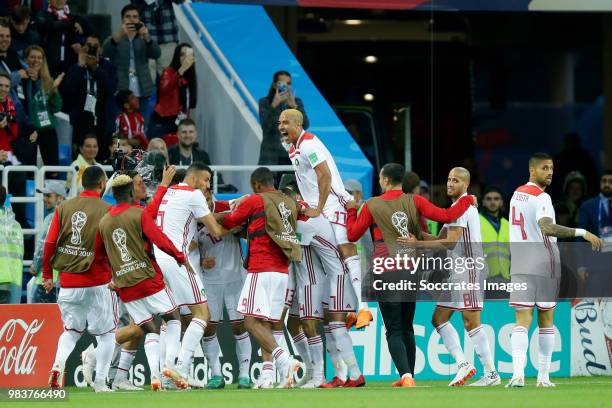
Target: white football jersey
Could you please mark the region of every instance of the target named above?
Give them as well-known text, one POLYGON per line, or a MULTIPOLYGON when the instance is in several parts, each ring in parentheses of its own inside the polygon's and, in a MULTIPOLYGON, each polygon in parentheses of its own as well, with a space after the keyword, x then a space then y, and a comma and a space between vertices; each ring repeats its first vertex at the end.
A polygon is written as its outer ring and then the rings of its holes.
POLYGON ((198 241, 201 259, 208 257, 215 257, 215 267, 210 269, 201 268, 204 285, 211 284, 224 284, 233 282, 244 279, 246 272, 243 267, 243 263, 241 245, 240 239, 232 234, 228 234, 222 237, 216 238, 203 226, 198 233, 198 241))
MULTIPOLYGON (((157 216, 157 225, 172 242, 176 248, 184 253, 188 252, 190 242, 195 239, 197 232, 197 220, 210 214, 204 195, 200 190, 194 189, 182 182, 177 185, 170 187, 162 199, 157 216)), ((154 250, 156 258, 172 258, 155 246, 154 250)))
POLYGON ((289 151, 289 156, 294 169, 298 186, 302 197, 311 207, 317 207, 319 199, 319 191, 315 167, 325 161, 331 172, 331 190, 322 212, 331 222, 343 225, 346 225, 346 213, 345 204, 353 198, 345 189, 340 175, 334 160, 330 153, 323 143, 313 134, 303 131, 298 140, 295 146, 292 146, 289 151))
MULTIPOLYGON (((443 229, 451 227, 458 227, 462 228, 462 234, 453 249, 448 251, 449 257, 456 259, 472 259, 477 268, 473 268, 472 272, 476 271, 480 273, 484 271, 478 267, 477 259, 480 258, 482 264, 486 265, 482 247, 482 240, 480 224, 480 217, 478 211, 474 206, 470 206, 462 216, 453 222, 448 224, 444 224, 443 229)), ((467 196, 465 192, 461 197, 467 196)), ((451 205, 456 205, 456 201, 451 205)), ((457 267, 461 264, 456 263, 457 267)), ((470 277, 473 281, 474 276, 470 277)), ((466 277, 465 282, 469 281, 466 277)), ((459 275, 463 274, 462 271, 459 275)))
POLYGON ((557 238, 552 236, 544 236, 537 222, 543 218, 551 218, 554 224, 556 222, 555 213, 550 196, 534 183, 530 182, 522 186, 518 187, 514 193, 510 202, 510 229, 509 233, 511 254, 511 274, 524 274, 551 277, 560 277, 560 258, 558 248, 556 244, 557 238))

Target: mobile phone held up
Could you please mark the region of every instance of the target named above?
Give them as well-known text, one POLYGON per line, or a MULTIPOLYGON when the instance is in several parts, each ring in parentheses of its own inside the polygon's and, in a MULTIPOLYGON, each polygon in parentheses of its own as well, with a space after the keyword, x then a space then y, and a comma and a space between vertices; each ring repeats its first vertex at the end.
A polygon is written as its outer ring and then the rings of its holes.
POLYGON ((137 31, 138 31, 142 28, 144 24, 141 22, 137 22, 139 23, 135 23, 131 24, 131 26, 132 30, 137 31))
POLYGON ((278 84, 278 92, 282 94, 286 93, 288 89, 288 87, 287 83, 283 81, 279 81, 278 84))

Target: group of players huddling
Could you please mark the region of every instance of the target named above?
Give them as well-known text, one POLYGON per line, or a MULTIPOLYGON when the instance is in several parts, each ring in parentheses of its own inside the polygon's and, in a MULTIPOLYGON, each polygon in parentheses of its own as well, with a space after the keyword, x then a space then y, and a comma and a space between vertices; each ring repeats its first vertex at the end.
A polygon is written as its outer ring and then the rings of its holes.
MULTIPOLYGON (((225 384, 219 359, 220 349, 216 331, 226 309, 233 332, 239 365, 238 388, 315 388, 360 387, 365 385, 348 330, 354 325, 359 329, 369 325, 373 316, 361 298, 361 263, 354 242, 372 226, 376 257, 392 256, 401 245, 442 246, 455 256, 470 256, 479 251, 480 229, 475 197, 467 194, 470 173, 461 167, 452 169, 447 180, 448 194, 454 204, 448 209, 437 208, 422 197, 402 192, 403 166, 391 163, 384 166, 378 178, 384 194, 370 199, 360 208, 345 189, 332 156, 320 140, 302 128, 302 113, 288 108, 279 117, 279 131, 287 146, 297 181, 276 191, 274 174, 263 166, 251 173, 252 194, 229 201, 216 201, 211 192, 212 170, 196 161, 186 171, 167 167, 153 197, 143 207, 142 178, 130 173, 115 175, 110 181, 116 205, 111 206, 100 198, 106 187, 106 177, 100 166, 87 167, 81 180, 85 191, 57 207, 44 248, 43 287, 53 289, 52 270, 59 270, 60 288, 58 303, 64 325, 49 379, 50 388, 62 387, 66 361, 85 329, 96 338, 96 346, 82 353, 84 377, 96 392, 139 389, 128 380, 128 373, 143 337, 152 390, 189 388, 188 380, 195 350, 200 343, 211 371, 207 388, 223 388, 225 384), (438 237, 422 233, 416 221, 420 215, 446 223, 438 237), (251 382, 251 337, 260 346, 263 364, 255 382, 251 382), (283 346, 286 328, 303 363, 293 358, 283 346), (324 344, 333 364, 334 377, 328 382, 324 374, 324 344), (408 220, 409 235, 400 230, 391 217, 398 214, 408 220), (248 252, 243 264, 240 237, 247 238, 248 252), (298 384, 294 376, 301 365, 303 372, 298 384), (114 352, 117 368, 109 374, 114 352), (120 315, 127 324, 117 327, 120 315)), ((555 237, 581 236, 599 250, 602 242, 587 231, 556 226, 550 198, 543 190, 550 184, 553 168, 551 157, 536 153, 529 162, 530 182, 516 190, 510 205, 513 219, 510 241, 547 243, 552 271, 511 269, 512 281, 535 275, 531 302, 513 302, 517 321, 511 339, 514 374, 508 386, 524 386, 524 368, 533 308, 538 308, 539 340, 539 386, 553 386, 548 377, 554 340, 553 321, 554 303, 538 303, 538 287, 550 287, 560 276, 554 270, 559 255, 554 250, 555 237)), ((481 328, 482 291, 472 291, 438 304, 431 320, 458 365, 457 375, 449 385, 462 385, 477 372, 462 353, 457 332, 449 322, 452 311, 459 310, 486 373, 473 385, 488 386, 500 384, 486 334, 481 328)), ((414 387, 414 303, 380 303, 390 351, 400 377, 392 386, 414 387)), ((469 279, 482 279, 475 272, 469 279)))

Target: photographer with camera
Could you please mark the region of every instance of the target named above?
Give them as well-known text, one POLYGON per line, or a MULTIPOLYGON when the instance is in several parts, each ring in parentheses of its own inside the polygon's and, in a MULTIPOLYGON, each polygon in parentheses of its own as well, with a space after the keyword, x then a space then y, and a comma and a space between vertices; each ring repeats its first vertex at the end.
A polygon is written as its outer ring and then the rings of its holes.
POLYGON ((54 77, 67 70, 72 64, 77 62, 79 52, 86 37, 94 31, 88 21, 82 16, 71 13, 66 0, 49 0, 49 4, 47 10, 39 13, 37 21, 38 30, 42 38, 41 44, 46 51, 50 73, 54 77))
MULTIPOLYGON (((114 130, 115 106, 113 96, 117 88, 117 69, 108 59, 101 56, 101 49, 102 39, 97 35, 93 34, 88 37, 78 56, 78 62, 69 68, 65 81, 69 86, 65 87, 63 93, 65 105, 64 110, 68 113, 73 130, 72 140, 73 144, 79 145, 86 134, 95 133, 103 146, 109 145, 114 130)), ((100 159, 108 158, 108 153, 104 151, 100 154, 100 159)))
POLYGON ((117 68, 118 78, 118 89, 130 89, 140 100, 140 112, 146 119, 149 97, 154 93, 155 87, 149 70, 148 59, 157 59, 161 54, 160 48, 156 41, 152 39, 147 28, 140 20, 139 9, 132 5, 126 5, 121 11, 122 25, 120 30, 104 42, 103 49, 103 55, 109 58, 117 68))
POLYGON ((290 165, 291 163, 286 150, 281 143, 281 138, 278 128, 278 123, 280 114, 283 110, 291 108, 299 110, 303 116, 303 129, 309 128, 309 121, 305 111, 303 103, 300 98, 295 97, 291 87, 292 83, 291 73, 284 71, 279 71, 273 74, 273 80, 267 96, 264 97, 259 100, 259 111, 260 121, 263 132, 263 137, 260 150, 259 165, 290 165))

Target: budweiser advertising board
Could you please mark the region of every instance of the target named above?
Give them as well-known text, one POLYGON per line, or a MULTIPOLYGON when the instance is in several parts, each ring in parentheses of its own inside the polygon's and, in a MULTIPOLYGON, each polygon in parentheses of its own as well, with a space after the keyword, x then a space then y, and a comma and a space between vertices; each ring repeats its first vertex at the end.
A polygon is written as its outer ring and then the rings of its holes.
POLYGON ((0 387, 39 387, 46 386, 50 369, 52 365, 57 346, 57 340, 63 330, 63 326, 59 309, 56 304, 29 304, 27 305, 0 305, 0 387))

